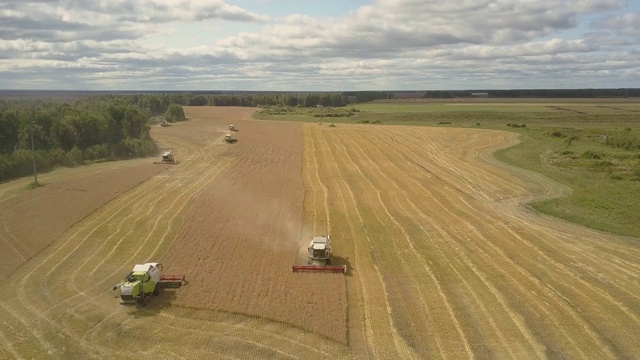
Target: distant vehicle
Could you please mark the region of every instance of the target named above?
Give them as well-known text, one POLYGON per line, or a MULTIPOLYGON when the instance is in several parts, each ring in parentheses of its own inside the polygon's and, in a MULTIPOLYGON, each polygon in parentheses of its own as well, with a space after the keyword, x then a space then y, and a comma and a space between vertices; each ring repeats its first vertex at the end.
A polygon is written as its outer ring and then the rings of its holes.
POLYGON ((160 162, 154 162, 154 164, 177 164, 177 162, 175 161, 173 152, 169 151, 165 151, 164 153, 163 151, 162 157, 160 162))

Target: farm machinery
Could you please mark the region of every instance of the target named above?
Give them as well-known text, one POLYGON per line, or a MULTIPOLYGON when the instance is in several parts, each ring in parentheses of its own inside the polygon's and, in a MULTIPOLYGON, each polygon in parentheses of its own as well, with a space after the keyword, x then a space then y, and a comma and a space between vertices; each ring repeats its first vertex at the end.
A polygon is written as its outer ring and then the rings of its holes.
POLYGON ((174 164, 174 166, 177 162, 175 161, 173 152, 169 151, 165 151, 162 155, 161 160, 160 162, 154 162, 154 164, 174 164))
POLYGON ((160 123, 161 127, 168 127, 172 125, 166 120, 164 120, 160 123))
POLYGON ((237 130, 234 124, 230 124, 229 127, 229 131, 237 131, 237 130))
POLYGON ((346 265, 331 265, 331 239, 329 235, 325 236, 316 236, 312 238, 308 248, 308 258, 307 265, 292 265, 292 272, 341 272, 346 275, 347 269, 346 265))
POLYGON ((228 143, 234 143, 238 140, 234 138, 233 138, 231 134, 232 133, 227 133, 224 138, 224 141, 228 143))
POLYGON ((186 283, 185 276, 165 275, 161 275, 162 265, 157 263, 136 264, 133 269, 127 276, 123 282, 114 286, 113 291, 120 289, 121 304, 134 304, 147 305, 151 298, 159 295, 167 288, 180 288, 186 283))

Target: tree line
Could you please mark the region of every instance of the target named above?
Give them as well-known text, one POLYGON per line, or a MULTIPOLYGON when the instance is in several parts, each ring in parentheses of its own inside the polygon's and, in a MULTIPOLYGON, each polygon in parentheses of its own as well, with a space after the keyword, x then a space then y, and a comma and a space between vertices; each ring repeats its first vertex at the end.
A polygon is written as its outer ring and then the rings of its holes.
POLYGON ((94 99, 70 103, 52 100, 18 101, 0 104, 0 181, 31 174, 34 155, 39 170, 44 171, 49 170, 56 166, 75 166, 88 161, 112 160, 153 155, 158 150, 149 133, 150 110, 116 99, 105 101, 94 99))
POLYGON ((247 106, 251 107, 284 106, 289 106, 314 107, 318 106, 333 107, 343 107, 348 104, 347 97, 339 93, 270 93, 265 94, 248 94, 226 95, 216 95, 207 97, 207 105, 220 106, 247 106))
POLYGON ((254 93, 247 92, 224 94, 206 94, 177 92, 176 93, 119 95, 115 94, 106 94, 91 98, 87 101, 95 101, 96 98, 105 101, 117 99, 148 110, 152 116, 157 116, 165 113, 169 104, 176 104, 184 106, 238 106, 247 107, 290 106, 315 107, 319 105, 330 107, 343 107, 349 103, 346 95, 339 93, 254 93))
POLYGON ((640 97, 640 89, 636 88, 621 88, 619 89, 528 89, 506 90, 437 90, 425 91, 422 97, 427 98, 459 98, 472 97, 476 94, 485 92, 488 97, 499 98, 584 98, 615 97, 621 98, 630 97, 640 97))

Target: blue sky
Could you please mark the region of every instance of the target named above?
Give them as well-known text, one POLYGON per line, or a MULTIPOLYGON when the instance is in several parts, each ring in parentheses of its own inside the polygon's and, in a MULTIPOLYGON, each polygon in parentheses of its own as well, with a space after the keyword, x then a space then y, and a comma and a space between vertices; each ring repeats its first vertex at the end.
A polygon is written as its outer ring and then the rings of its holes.
POLYGON ((640 1, 612 0, 460 0, 456 1, 410 0, 118 0, 100 1, 61 0, 3 0, 0 4, 0 89, 155 90, 271 90, 296 91, 482 89, 640 87, 640 1))

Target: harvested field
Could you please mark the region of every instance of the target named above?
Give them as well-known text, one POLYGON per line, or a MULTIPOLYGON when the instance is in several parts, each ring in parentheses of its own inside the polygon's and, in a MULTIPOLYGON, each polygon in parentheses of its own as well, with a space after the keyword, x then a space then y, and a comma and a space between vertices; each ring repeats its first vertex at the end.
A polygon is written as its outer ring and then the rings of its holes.
MULTIPOLYGON (((89 175, 74 177, 62 182, 55 182, 0 202, 0 279, 4 279, 31 258, 48 246, 72 226, 127 190, 137 185, 165 169, 136 161, 127 166, 122 164, 118 167, 95 169, 89 175)), ((20 190, 8 185, 14 191, 2 194, 8 196, 20 190)), ((49 177, 41 177, 41 181, 46 182, 49 177)))
POLYGON ((306 218, 317 229, 328 223, 335 240, 336 252, 350 261, 352 271, 347 280, 349 303, 349 344, 353 357, 400 358, 609 358, 638 358, 640 350, 636 334, 640 333, 640 249, 638 240, 610 236, 533 213, 521 204, 534 198, 558 196, 567 190, 536 174, 497 166, 489 155, 493 150, 516 143, 518 135, 501 131, 412 127, 342 125, 335 127, 310 125, 305 128, 305 183, 307 187, 306 218))
POLYGON ((0 185, 0 242, 3 267, 19 255, 5 255, 14 248, 25 258, 10 265, 15 271, 0 279, 0 358, 154 358, 294 358, 413 359, 436 358, 599 358, 640 358, 640 242, 636 239, 611 236, 536 214, 521 204, 535 198, 558 196, 570 191, 538 175, 498 164, 490 155, 494 150, 517 143, 516 134, 500 131, 389 126, 300 124, 249 120, 254 109, 191 107, 184 109, 189 120, 169 127, 154 127, 152 133, 163 148, 175 150, 177 165, 150 165, 151 159, 51 172, 44 188, 26 192, 13 182, 0 185), (167 291, 145 308, 122 307, 111 288, 137 263, 155 260, 163 262, 167 273, 184 273, 190 283, 176 291, 167 291), (304 249, 311 234, 332 234, 335 262, 349 266, 349 274, 291 274, 290 265, 304 261, 304 249), (223 137, 229 123, 237 125, 236 144, 224 144, 223 137), (33 215, 26 204, 43 208, 33 215))

